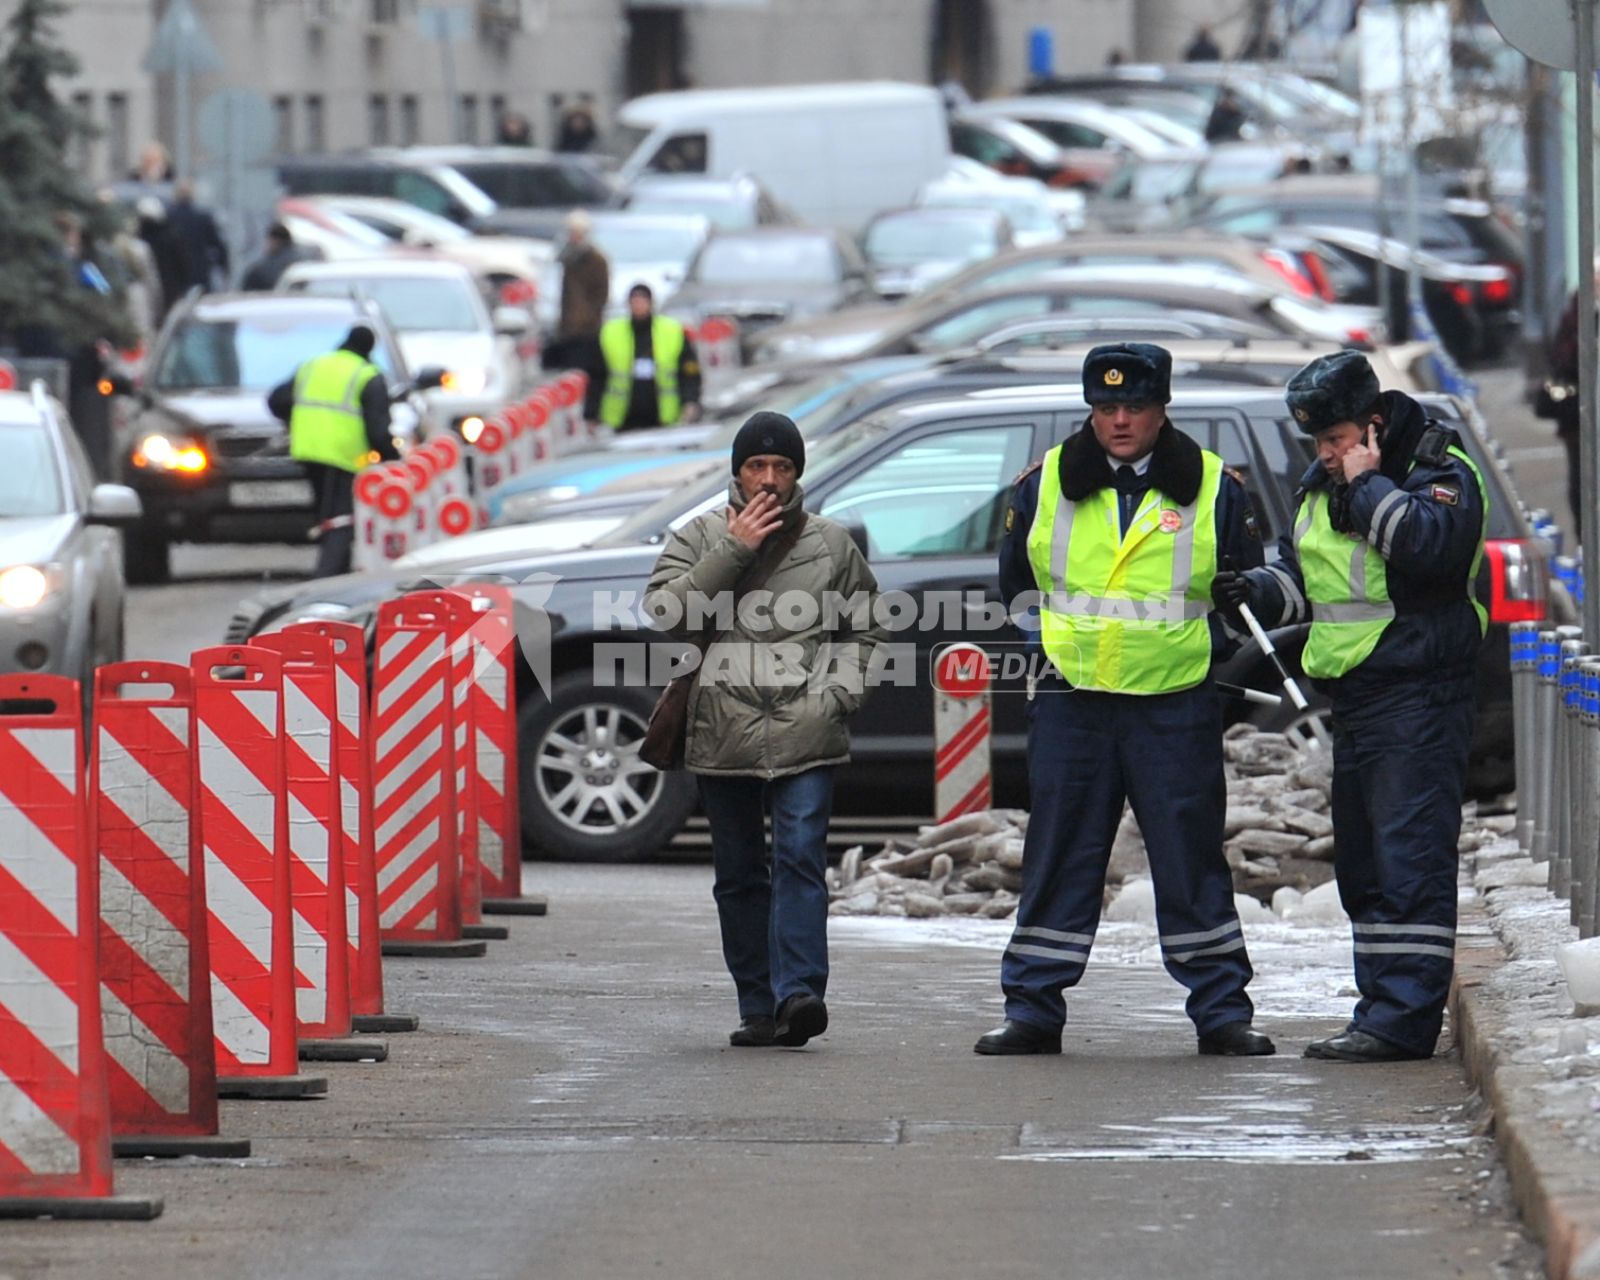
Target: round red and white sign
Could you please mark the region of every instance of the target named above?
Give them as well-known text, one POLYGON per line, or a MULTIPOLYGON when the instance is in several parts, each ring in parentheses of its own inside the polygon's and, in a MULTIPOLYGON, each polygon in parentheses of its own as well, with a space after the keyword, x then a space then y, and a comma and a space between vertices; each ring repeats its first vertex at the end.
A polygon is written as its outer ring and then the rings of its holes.
POLYGON ((957 642, 942 650, 934 661, 933 676, 935 688, 940 692, 955 698, 969 698, 979 696, 987 690, 992 678, 992 665, 985 651, 977 645, 957 642))

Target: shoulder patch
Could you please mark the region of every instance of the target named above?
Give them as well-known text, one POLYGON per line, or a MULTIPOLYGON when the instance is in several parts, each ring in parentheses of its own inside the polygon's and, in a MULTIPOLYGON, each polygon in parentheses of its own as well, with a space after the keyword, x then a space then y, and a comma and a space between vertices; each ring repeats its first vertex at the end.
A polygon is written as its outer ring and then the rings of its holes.
POLYGON ((1433 484, 1428 487, 1427 496, 1443 505, 1454 506, 1460 505, 1460 490, 1457 486, 1448 484, 1433 484))
POLYGON ((1259 524, 1252 506, 1246 505, 1243 517, 1243 525, 1246 535, 1253 540, 1258 542, 1262 541, 1259 524))
POLYGON ((1013 486, 1020 484, 1031 475, 1042 468, 1043 459, 1034 461, 1028 466, 1018 473, 1012 482, 1013 486))

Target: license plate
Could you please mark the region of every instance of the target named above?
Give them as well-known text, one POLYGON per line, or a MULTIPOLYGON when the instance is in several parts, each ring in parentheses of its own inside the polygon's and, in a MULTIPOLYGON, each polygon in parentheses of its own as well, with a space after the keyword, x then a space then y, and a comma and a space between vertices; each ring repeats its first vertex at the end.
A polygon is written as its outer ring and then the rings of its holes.
POLYGON ((241 508, 309 508, 314 500, 310 481, 300 480, 238 481, 229 485, 229 504, 241 508))

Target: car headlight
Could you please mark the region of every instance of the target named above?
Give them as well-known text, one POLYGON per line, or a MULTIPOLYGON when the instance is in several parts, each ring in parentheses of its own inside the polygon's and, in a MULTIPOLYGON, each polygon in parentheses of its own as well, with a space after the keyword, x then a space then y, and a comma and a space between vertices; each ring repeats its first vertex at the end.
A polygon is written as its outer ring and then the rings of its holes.
POLYGON ((444 390, 457 394, 474 395, 481 394, 488 386, 490 379, 490 371, 482 366, 476 368, 452 369, 446 373, 441 385, 444 390))
POLYGON ((23 564, 9 567, 0 572, 0 606, 17 611, 27 611, 36 608, 49 595, 51 583, 50 574, 36 565, 23 564))
POLYGON ((476 444, 482 435, 486 424, 481 416, 471 415, 459 420, 458 428, 464 441, 469 444, 476 444))
POLYGON ((157 431, 146 435, 141 439, 131 455, 134 467, 171 472, 195 474, 205 471, 209 466, 209 457, 197 441, 188 437, 172 436, 157 431))

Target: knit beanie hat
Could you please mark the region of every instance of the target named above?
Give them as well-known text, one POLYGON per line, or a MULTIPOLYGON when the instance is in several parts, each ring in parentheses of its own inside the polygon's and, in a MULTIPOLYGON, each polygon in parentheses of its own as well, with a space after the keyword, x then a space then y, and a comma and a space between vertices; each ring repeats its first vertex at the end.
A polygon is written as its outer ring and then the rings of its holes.
POLYGON ((737 476, 745 461, 754 456, 773 454, 787 458, 794 463, 796 477, 804 471, 805 449, 803 440, 797 427, 789 417, 772 411, 757 411, 747 420, 736 435, 732 448, 732 473, 737 476))

